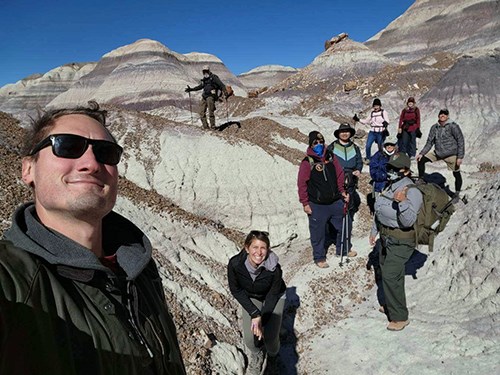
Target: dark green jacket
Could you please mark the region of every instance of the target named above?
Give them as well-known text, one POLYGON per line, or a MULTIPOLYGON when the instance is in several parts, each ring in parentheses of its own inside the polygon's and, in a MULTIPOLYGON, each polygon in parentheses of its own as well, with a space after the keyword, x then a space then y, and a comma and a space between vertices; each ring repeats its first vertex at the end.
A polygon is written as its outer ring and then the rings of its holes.
POLYGON ((151 246, 145 235, 129 221, 113 212, 103 219, 104 247, 107 254, 116 253, 122 272, 114 273, 102 264, 94 254, 68 238, 43 226, 35 218, 36 214, 32 203, 21 207, 15 214, 12 227, 5 233, 6 241, 0 241, 0 374, 48 374, 52 375, 91 374, 185 374, 174 325, 166 306, 160 277, 151 255, 151 246))

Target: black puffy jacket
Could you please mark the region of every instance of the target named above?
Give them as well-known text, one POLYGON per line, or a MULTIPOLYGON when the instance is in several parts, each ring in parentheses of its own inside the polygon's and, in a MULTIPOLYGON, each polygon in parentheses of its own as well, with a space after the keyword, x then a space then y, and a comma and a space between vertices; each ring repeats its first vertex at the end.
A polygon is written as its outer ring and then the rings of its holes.
POLYGON ((282 271, 279 263, 274 271, 263 269, 261 273, 256 277, 255 281, 252 279, 245 265, 245 261, 247 258, 247 251, 243 250, 231 258, 227 266, 228 276, 228 282, 231 293, 248 313, 253 318, 261 315, 263 326, 267 322, 279 299, 286 290, 286 286, 282 278, 282 271), (264 302, 263 310, 261 311, 253 304, 250 297, 264 302))

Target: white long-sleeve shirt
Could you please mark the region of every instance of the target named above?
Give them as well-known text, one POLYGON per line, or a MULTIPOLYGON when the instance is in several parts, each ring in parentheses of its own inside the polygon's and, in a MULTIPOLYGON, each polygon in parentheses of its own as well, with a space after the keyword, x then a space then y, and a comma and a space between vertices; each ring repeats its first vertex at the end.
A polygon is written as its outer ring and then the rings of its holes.
POLYGON ((381 110, 376 112, 372 111, 369 116, 365 119, 360 119, 360 122, 371 127, 370 131, 377 132, 383 132, 384 128, 383 122, 385 121, 389 123, 389 118, 386 111, 382 109, 381 110))

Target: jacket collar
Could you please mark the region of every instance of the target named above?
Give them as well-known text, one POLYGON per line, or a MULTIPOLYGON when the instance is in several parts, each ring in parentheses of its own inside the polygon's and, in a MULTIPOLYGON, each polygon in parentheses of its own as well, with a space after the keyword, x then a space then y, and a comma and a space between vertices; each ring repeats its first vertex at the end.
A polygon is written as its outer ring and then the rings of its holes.
MULTIPOLYGON (((55 265, 67 275, 78 275, 84 279, 91 277, 89 272, 102 271, 110 274, 110 269, 103 265, 93 252, 58 232, 46 227, 38 221, 34 204, 28 203, 19 207, 14 214, 12 227, 5 233, 5 237, 18 247, 43 259, 50 264, 55 265), (82 269, 88 271, 82 273, 82 269)), ((115 212, 110 212, 103 220, 103 247, 108 255, 116 253, 118 263, 127 275, 127 279, 135 279, 149 263, 151 259, 152 247, 148 239, 134 224, 115 212)))

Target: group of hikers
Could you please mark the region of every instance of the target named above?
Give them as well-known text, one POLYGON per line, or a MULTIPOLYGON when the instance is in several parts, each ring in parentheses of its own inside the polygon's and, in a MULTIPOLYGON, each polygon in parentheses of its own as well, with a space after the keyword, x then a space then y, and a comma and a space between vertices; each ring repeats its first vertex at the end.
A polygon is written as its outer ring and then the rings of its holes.
POLYGON ((417 188, 411 174, 411 161, 417 160, 420 180, 426 181, 425 164, 443 159, 455 178, 455 192, 449 192, 450 198, 458 198, 462 185, 460 168, 464 155, 464 139, 459 125, 449 119, 448 109, 439 110, 437 123, 431 127, 426 143, 417 156, 416 151, 416 138, 420 137, 420 111, 415 105, 415 99, 410 97, 400 115, 397 133, 397 140, 387 139, 389 124, 387 113, 382 109, 380 99, 375 98, 370 116, 361 121, 356 114, 353 119, 370 126, 364 160, 359 148, 352 140, 356 130, 347 123, 340 124, 333 134, 336 140, 326 147, 323 135, 317 131, 309 132, 309 146, 299 168, 297 183, 299 200, 308 216, 310 236, 314 263, 321 268, 329 267, 326 258, 328 247, 334 242, 337 256, 357 256, 351 244, 352 222, 361 202, 357 189, 357 184, 363 168, 363 161, 368 164, 373 192, 367 196, 367 203, 374 218, 369 238, 370 246, 375 246, 376 237, 380 236, 381 252, 380 264, 386 303, 381 308, 389 318, 388 330, 401 330, 409 323, 404 291, 404 266, 416 247, 415 223, 423 202, 422 192, 417 188), (372 157, 371 150, 372 143, 377 143, 378 150, 372 157))
MULTIPOLYGON (((93 101, 89 106, 49 110, 33 121, 25 140, 22 163, 22 181, 33 190, 34 201, 21 205, 14 214, 12 224, 0 242, 0 374, 185 374, 185 366, 180 352, 175 326, 166 304, 161 278, 152 255, 153 249, 146 235, 130 221, 113 211, 118 191, 118 168, 123 150, 106 126, 106 113, 93 101)), ((389 317, 389 330, 401 330, 409 323, 404 290, 404 265, 416 246, 413 226, 424 200, 420 190, 411 188, 411 156, 397 149, 396 142, 386 142, 384 132, 390 123, 378 100, 374 100, 372 115, 365 121, 372 127, 368 138, 380 146, 374 157, 366 150, 376 197, 373 205, 374 221, 369 237, 370 245, 374 246, 377 235, 381 244, 380 259, 385 301, 381 309, 389 317)), ((353 219, 362 202, 356 188, 364 166, 360 149, 352 140, 356 129, 344 122, 333 132, 336 140, 326 147, 324 135, 317 131, 309 132, 307 153, 300 165, 297 182, 299 199, 308 218, 314 264, 327 269, 327 249, 333 243, 338 257, 354 257, 358 254, 352 247, 351 238, 353 219)), ((280 349, 280 334, 286 291, 278 256, 271 250, 269 233, 252 230, 245 238, 243 249, 228 261, 227 276, 230 292, 242 307, 243 341, 251 352, 247 374, 259 374, 265 357, 267 374, 278 373, 277 357, 280 349)), ((417 156, 419 172, 423 178, 426 163, 443 159, 456 177, 456 194, 461 188, 460 165, 464 155, 463 137, 457 124, 448 120, 448 110, 440 110, 438 122, 431 129, 425 146, 417 156)), ((413 133, 419 129, 420 115, 410 97, 407 108, 413 115, 402 114, 401 148, 415 153, 413 133)), ((203 126, 214 127, 212 84, 224 90, 207 68, 202 84, 190 90, 204 89, 203 98, 209 111, 210 125, 202 118, 203 126)))
MULTIPOLYGON (((445 109, 439 111, 437 123, 431 127, 427 141, 420 154, 416 155, 416 138, 420 136, 420 113, 413 98, 408 98, 407 106, 401 113, 396 140, 386 140, 389 124, 387 114, 381 108, 380 99, 373 100, 373 109, 368 119, 361 121, 371 126, 364 160, 368 161, 373 189, 371 209, 373 222, 368 238, 369 245, 378 250, 375 270, 376 277, 380 280, 380 289, 377 293, 380 304, 379 311, 385 314, 388 321, 387 329, 391 331, 402 331, 409 323, 405 291, 405 265, 414 253, 419 242, 416 225, 419 213, 424 205, 424 194, 412 178, 411 165, 412 159, 418 161, 420 178, 425 180, 424 163, 444 160, 455 176, 456 180, 454 197, 459 194, 461 186, 460 165, 464 155, 464 140, 459 126, 448 118, 449 112, 445 109), (378 144, 378 150, 372 157, 369 142, 378 144)), ((352 247, 351 239, 353 219, 361 203, 357 188, 364 164, 360 149, 352 140, 356 132, 350 124, 342 123, 334 132, 335 141, 327 146, 323 135, 318 131, 311 131, 308 136, 308 148, 299 168, 297 183, 299 200, 308 217, 311 246, 314 264, 321 269, 330 267, 326 260, 328 248, 335 243, 335 256, 342 257, 354 257, 358 254, 352 247)), ((246 237, 244 249, 230 260, 228 267, 228 276, 230 291, 242 307, 242 318, 244 342, 251 352, 248 374, 259 374, 264 349, 267 353, 268 365, 275 372, 277 354, 279 350, 279 330, 283 314, 286 287, 284 283, 278 257, 270 248, 268 232, 253 231, 246 237)))

